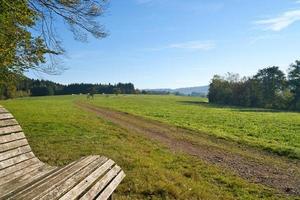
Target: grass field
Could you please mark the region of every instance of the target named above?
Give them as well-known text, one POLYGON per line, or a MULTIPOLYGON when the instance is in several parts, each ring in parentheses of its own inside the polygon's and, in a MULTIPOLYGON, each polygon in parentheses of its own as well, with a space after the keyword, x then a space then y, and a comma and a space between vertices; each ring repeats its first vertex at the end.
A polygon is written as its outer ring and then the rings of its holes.
MULTIPOLYGON (((105 155, 115 160, 126 172, 127 176, 119 188, 115 197, 119 199, 224 199, 288 199, 273 190, 257 184, 250 183, 228 171, 214 166, 188 155, 172 152, 163 146, 138 134, 121 129, 113 124, 75 106, 73 102, 77 100, 87 101, 83 97, 73 96, 63 96, 59 97, 27 98, 14 100, 0 101, 0 103, 11 111, 22 125, 32 147, 37 156, 47 163, 55 165, 63 165, 82 156, 93 154, 105 155)), ((222 137, 265 148, 269 148, 277 152, 286 152, 290 155, 299 156, 299 145, 300 115, 296 113, 282 113, 226 108, 211 107, 204 103, 205 99, 195 98, 164 96, 117 96, 103 97, 97 96, 94 101, 89 102, 101 106, 106 106, 173 124, 198 130, 222 137)))
POLYGON ((148 117, 157 120, 169 123, 181 127, 192 129, 214 135, 220 137, 259 147, 266 150, 274 152, 278 154, 294 158, 300 158, 300 113, 286 112, 282 112, 273 110, 240 108, 215 106, 207 104, 207 99, 191 97, 167 96, 132 96, 112 96, 108 97, 98 96, 92 103, 99 106, 109 107, 134 114, 148 117))

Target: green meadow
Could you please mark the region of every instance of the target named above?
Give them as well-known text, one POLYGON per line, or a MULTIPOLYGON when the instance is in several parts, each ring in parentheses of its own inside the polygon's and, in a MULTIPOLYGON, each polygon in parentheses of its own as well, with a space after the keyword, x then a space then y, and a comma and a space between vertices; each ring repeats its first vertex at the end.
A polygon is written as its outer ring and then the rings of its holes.
POLYGON ((293 158, 300 158, 300 113, 294 112, 285 112, 273 110, 247 108, 214 106, 207 103, 207 99, 203 98, 172 96, 140 96, 129 95, 125 96, 112 96, 108 97, 98 96, 92 103, 98 106, 108 107, 134 114, 147 117, 153 119, 182 127, 195 130, 219 137, 257 147, 285 156, 293 158))
POLYGON ((270 150, 283 155, 299 158, 300 132, 300 113, 279 112, 270 110, 261 110, 217 107, 206 104, 206 99, 185 97, 165 96, 135 96, 131 95, 107 96, 97 95, 94 100, 88 100, 82 96, 67 96, 28 98, 0 101, 3 106, 13 113, 22 126, 32 148, 36 155, 43 161, 53 165, 64 165, 83 156, 97 154, 106 156, 116 161, 124 170, 127 176, 119 187, 115 195, 115 199, 264 199, 288 199, 274 190, 258 184, 250 183, 227 170, 209 164, 194 157, 181 153, 173 153, 162 145, 134 132, 129 132, 93 114, 81 109, 74 104, 75 101, 83 101, 103 107, 108 107, 175 125, 188 128, 227 139, 270 150))

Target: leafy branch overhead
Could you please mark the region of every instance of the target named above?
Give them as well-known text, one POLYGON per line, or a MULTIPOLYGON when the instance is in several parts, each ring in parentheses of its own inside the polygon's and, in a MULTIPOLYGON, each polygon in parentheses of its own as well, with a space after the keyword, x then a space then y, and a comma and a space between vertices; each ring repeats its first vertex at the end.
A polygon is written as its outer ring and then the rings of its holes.
POLYGON ((82 41, 86 41, 89 33, 97 38, 105 38, 107 34, 103 27, 97 20, 98 17, 102 16, 108 3, 107 0, 24 0, 18 1, 0 0, 0 62, 0 68, 6 68, 11 73, 17 73, 21 74, 24 70, 33 69, 53 74, 62 70, 56 62, 56 56, 64 53, 64 50, 59 39, 57 32, 57 25, 63 23, 68 26, 70 30, 73 34, 75 39, 82 41), (51 61, 49 65, 45 65, 47 59, 51 61))

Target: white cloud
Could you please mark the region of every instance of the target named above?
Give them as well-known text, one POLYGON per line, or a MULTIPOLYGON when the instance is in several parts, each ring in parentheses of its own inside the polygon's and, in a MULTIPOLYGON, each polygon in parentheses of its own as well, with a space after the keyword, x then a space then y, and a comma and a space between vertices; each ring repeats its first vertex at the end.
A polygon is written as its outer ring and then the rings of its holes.
POLYGON ((299 21, 300 21, 300 9, 296 10, 292 10, 282 13, 280 16, 272 18, 260 20, 256 21, 255 24, 261 25, 265 27, 266 30, 279 31, 280 31, 299 21))

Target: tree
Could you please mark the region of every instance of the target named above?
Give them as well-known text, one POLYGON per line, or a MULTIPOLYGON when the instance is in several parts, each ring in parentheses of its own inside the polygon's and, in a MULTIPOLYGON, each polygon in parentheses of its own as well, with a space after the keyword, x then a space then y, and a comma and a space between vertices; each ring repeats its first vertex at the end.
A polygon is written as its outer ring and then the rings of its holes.
POLYGON ((263 92, 261 88, 262 88, 260 82, 257 80, 253 78, 250 78, 247 83, 250 91, 250 94, 249 99, 251 107, 264 107, 263 101, 264 102, 263 96, 263 92))
POLYGON ((300 110, 300 61, 297 60, 295 63, 290 66, 288 74, 288 78, 289 86, 293 95, 293 106, 298 110, 300 110))
POLYGON ((246 79, 238 80, 237 82, 233 82, 231 83, 232 93, 232 105, 243 106, 251 106, 250 95, 251 95, 250 91, 250 87, 249 86, 250 82, 249 80, 245 78, 246 79))
POLYGON ((31 90, 31 95, 34 96, 47 96, 49 93, 48 89, 46 88, 48 87, 43 86, 41 87, 33 87, 31 90))
POLYGON ((95 19, 102 15, 107 1, 105 0, 20 0, 16 1, 4 0, 0 0, 0 67, 5 68, 3 76, 7 76, 11 73, 21 74, 28 69, 33 69, 49 73, 57 73, 62 69, 55 61, 55 57, 63 53, 64 51, 57 36, 55 25, 57 21, 62 21, 69 25, 70 30, 74 33, 75 39, 86 40, 86 33, 90 33, 97 38, 102 38, 106 36, 104 29, 95 19), (50 65, 45 65, 47 58, 52 61, 50 65))
POLYGON ((16 84, 17 80, 23 79, 24 77, 18 74, 16 74, 10 71, 6 68, 0 67, 0 99, 12 98, 15 96, 16 90, 16 84))
POLYGON ((1 10, 0 15, 0 25, 1 29, 0 36, 0 67, 6 69, 5 77, 12 73, 20 74, 25 70, 29 68, 36 68, 39 63, 44 63, 45 59, 43 55, 47 53, 55 53, 48 49, 47 49, 43 40, 41 37, 33 37, 33 36, 28 29, 32 28, 34 26, 37 19, 37 14, 28 6, 27 1, 12 1, 0 0, 0 7, 1 10))
POLYGON ((224 104, 230 104, 230 103, 232 99, 232 88, 230 87, 230 83, 223 78, 223 77, 216 75, 215 75, 212 80, 209 87, 209 92, 208 94, 209 102, 213 103, 224 104))
POLYGON ((115 88, 114 87, 113 92, 116 96, 120 94, 121 94, 122 90, 121 92, 120 88, 115 88))
POLYGON ((259 71, 254 77, 254 79, 258 82, 263 95, 263 102, 266 107, 272 107, 274 103, 274 99, 275 99, 277 94, 281 93, 286 87, 286 80, 285 75, 277 66, 273 66, 273 67, 266 68, 259 71))

